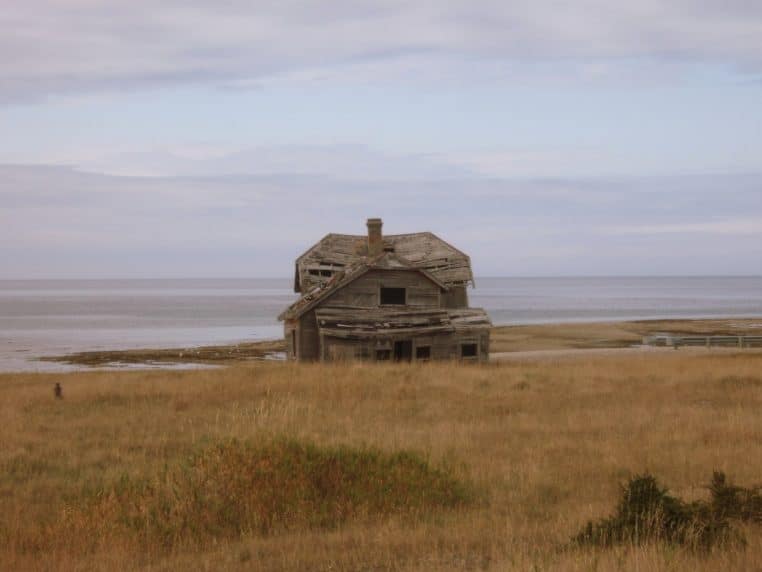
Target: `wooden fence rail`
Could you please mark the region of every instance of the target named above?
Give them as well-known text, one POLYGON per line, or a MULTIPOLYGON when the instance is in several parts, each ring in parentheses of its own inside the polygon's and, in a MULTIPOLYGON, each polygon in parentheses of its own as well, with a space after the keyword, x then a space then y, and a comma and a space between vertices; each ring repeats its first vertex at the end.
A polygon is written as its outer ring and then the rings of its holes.
POLYGON ((762 335, 740 335, 736 336, 726 335, 714 335, 702 336, 698 335, 682 336, 667 334, 658 334, 650 336, 643 337, 643 345, 666 346, 670 346, 677 350, 680 346, 701 347, 732 347, 743 348, 762 347, 762 335))

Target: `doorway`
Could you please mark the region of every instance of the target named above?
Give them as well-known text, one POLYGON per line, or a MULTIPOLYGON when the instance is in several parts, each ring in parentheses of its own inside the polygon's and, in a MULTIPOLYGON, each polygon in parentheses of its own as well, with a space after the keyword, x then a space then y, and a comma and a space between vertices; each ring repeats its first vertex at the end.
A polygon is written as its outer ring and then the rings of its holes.
POLYGON ((394 357, 395 361, 411 361, 412 357, 412 340, 403 340, 401 341, 394 341, 394 357))

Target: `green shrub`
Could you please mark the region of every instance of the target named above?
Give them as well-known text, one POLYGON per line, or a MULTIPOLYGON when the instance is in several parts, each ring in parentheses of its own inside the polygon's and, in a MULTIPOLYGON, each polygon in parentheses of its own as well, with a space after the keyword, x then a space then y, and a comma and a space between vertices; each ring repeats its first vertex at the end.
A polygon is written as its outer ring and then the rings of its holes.
MULTIPOLYGON (((624 486, 615 514, 596 523, 589 522, 573 540, 575 544, 605 546, 624 543, 640 544, 653 541, 684 545, 694 548, 707 549, 741 539, 739 534, 730 528, 731 507, 737 507, 730 498, 736 498, 725 488, 716 488, 722 500, 718 500, 712 487, 712 502, 699 502, 687 503, 668 494, 666 489, 661 488, 653 475, 645 474, 634 477, 624 486)), ((715 472, 715 482, 718 478, 715 472)))
POLYGON ((728 484, 724 472, 714 472, 709 488, 712 496, 711 509, 714 513, 724 518, 730 518, 752 523, 762 524, 762 487, 745 488, 728 484))

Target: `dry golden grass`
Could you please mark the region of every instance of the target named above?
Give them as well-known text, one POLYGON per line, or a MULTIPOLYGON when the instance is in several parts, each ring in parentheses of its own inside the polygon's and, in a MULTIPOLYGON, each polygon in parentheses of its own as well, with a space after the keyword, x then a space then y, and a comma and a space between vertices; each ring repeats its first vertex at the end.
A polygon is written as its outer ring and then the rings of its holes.
POLYGON ((454 364, 400 365, 309 365, 262 363, 216 370, 174 371, 94 372, 67 374, 6 374, 0 376, 0 570, 251 570, 634 570, 762 570, 762 530, 746 528, 747 549, 725 549, 702 555, 680 548, 657 546, 561 550, 586 521, 611 514, 622 482, 634 474, 650 471, 682 499, 702 497, 713 470, 722 470, 741 485, 758 483, 762 474, 762 353, 749 350, 733 354, 695 356, 676 353, 585 358, 554 362, 508 363, 468 366, 454 364), (106 545, 93 539, 91 551, 56 526, 63 514, 100 487, 108 489, 124 477, 149 479, 206 444, 232 438, 255 441, 282 436, 326 445, 373 446, 385 451, 412 450, 429 457, 431 464, 450 466, 456 476, 473 483, 488 499, 469 508, 432 512, 414 521, 400 516, 349 522, 334 530, 303 529, 170 547, 141 549, 116 535, 106 545), (64 400, 54 400, 52 386, 57 380, 63 384, 64 400), (53 540, 45 532, 45 525, 58 532, 53 540))

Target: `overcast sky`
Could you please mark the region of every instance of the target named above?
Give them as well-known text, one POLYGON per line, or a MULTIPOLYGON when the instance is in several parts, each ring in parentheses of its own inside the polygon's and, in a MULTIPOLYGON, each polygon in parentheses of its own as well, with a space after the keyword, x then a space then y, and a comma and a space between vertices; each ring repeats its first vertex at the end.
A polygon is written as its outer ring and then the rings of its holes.
POLYGON ((410 1, 406 2, 215 0, 0 0, 0 278, 290 276, 294 258, 327 232, 364 233, 367 216, 382 216, 386 233, 431 230, 470 254, 476 275, 762 274, 762 2, 755 0, 410 1))

